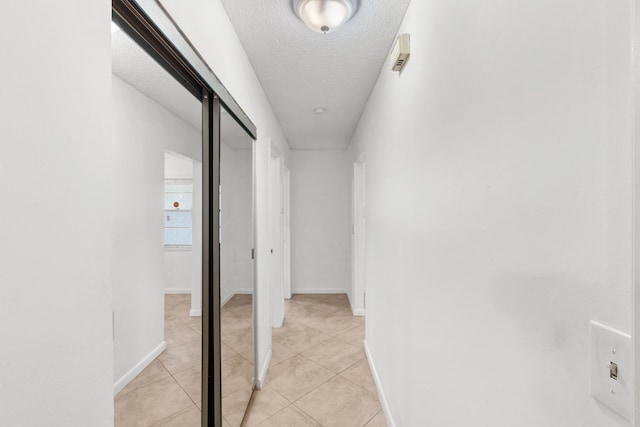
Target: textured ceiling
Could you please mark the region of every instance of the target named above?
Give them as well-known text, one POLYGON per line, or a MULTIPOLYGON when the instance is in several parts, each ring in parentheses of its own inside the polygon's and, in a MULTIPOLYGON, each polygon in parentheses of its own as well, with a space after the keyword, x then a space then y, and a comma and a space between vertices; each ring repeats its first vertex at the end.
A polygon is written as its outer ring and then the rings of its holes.
MULTIPOLYGON (((196 129, 201 130, 202 112, 202 104, 157 63, 122 31, 116 31, 112 36, 112 73, 188 123, 196 129)), ((251 140, 247 133, 238 125, 232 117, 223 110, 221 117, 221 140, 235 149, 249 149, 251 140)))
POLYGON ((292 149, 343 149, 347 147, 382 66, 387 58, 396 33, 410 0, 360 0, 358 9, 353 18, 337 31, 327 34, 316 33, 305 26, 293 12, 291 0, 221 0, 265 91, 292 149), (313 110, 319 107, 327 109, 325 115, 316 115, 313 110))

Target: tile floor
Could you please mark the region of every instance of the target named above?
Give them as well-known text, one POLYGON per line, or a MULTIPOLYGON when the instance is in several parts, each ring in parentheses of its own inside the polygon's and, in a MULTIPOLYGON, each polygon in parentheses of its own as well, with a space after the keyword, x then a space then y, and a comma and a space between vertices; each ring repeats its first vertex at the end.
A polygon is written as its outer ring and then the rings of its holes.
POLYGON ((286 319, 282 328, 273 330, 273 351, 271 364, 263 390, 256 390, 242 426, 277 427, 334 427, 371 427, 386 426, 368 363, 363 349, 364 331, 364 317, 352 317, 346 295, 294 295, 292 299, 285 302, 286 319))
POLYGON ((254 380, 252 318, 252 295, 236 295, 225 304, 221 311, 222 370, 222 404, 223 426, 240 427, 252 395, 254 380))
POLYGON ((165 339, 167 343, 167 349, 120 392, 115 399, 115 427, 157 426, 188 427, 200 427, 201 377, 201 317, 189 317, 190 305, 190 295, 165 295, 165 339))
MULTIPOLYGON (((252 381, 251 326, 251 297, 238 295, 223 308, 223 373, 225 388, 223 392, 224 427, 247 427, 361 426, 374 427, 386 425, 377 396, 375 387, 363 349, 364 331, 364 318, 352 317, 346 295, 295 295, 286 303, 286 319, 283 327, 273 331, 273 353, 270 369, 263 389, 255 392, 243 421, 242 417, 250 395, 246 386, 252 381)), ((115 422, 116 427, 149 426, 200 427, 200 343, 201 337, 200 318, 192 318, 188 316, 190 300, 188 295, 167 295, 165 302, 165 329, 167 349, 115 398, 116 417, 115 422)))

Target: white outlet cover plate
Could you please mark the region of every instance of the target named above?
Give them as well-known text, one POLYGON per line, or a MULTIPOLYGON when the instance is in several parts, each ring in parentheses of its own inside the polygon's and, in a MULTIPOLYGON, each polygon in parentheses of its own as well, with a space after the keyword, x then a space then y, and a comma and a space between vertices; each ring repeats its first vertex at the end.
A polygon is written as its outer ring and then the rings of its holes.
POLYGON ((632 398, 632 352, 631 336, 596 321, 590 321, 591 372, 591 395, 627 420, 631 420, 632 398), (618 380, 611 379, 609 366, 612 361, 618 365, 618 380))

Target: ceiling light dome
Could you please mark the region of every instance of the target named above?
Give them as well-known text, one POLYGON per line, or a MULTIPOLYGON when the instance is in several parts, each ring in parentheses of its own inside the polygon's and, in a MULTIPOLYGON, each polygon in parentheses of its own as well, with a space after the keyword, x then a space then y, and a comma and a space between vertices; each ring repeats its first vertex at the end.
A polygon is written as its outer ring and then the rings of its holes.
POLYGON ((293 0, 294 11, 307 26, 316 32, 327 33, 335 31, 351 18, 356 11, 358 0, 293 0))

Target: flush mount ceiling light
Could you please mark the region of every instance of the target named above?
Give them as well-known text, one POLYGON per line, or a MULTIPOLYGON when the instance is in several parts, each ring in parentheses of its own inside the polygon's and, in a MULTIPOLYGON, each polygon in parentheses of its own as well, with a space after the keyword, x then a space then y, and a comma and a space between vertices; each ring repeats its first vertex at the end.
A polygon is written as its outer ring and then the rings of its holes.
POLYGON ((293 7, 295 12, 302 21, 311 29, 325 34, 336 30, 349 20, 355 14, 358 4, 358 0, 293 0, 293 7))

